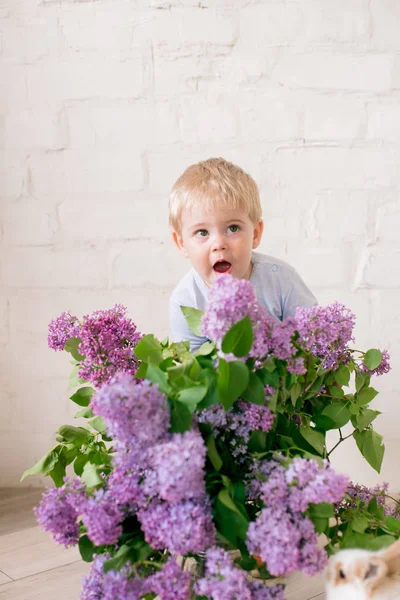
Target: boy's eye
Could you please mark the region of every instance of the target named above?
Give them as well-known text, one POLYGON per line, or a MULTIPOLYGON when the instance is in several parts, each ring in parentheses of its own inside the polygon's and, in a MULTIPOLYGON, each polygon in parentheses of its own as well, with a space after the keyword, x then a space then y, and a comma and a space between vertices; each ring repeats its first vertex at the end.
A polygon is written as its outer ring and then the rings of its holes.
POLYGON ((228 229, 231 233, 235 233, 239 231, 240 228, 239 225, 233 224, 229 226, 228 229))
POLYGON ((204 229, 201 229, 195 232, 195 236, 200 237, 206 237, 208 235, 208 231, 204 229))

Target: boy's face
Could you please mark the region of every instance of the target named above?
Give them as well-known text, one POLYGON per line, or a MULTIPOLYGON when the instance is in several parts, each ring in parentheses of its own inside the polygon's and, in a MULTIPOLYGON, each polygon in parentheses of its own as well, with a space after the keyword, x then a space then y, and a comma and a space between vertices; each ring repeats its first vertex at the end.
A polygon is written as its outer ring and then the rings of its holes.
POLYGON ((251 251, 259 245, 263 229, 263 222, 254 225, 244 211, 221 208, 215 208, 207 212, 199 206, 191 210, 184 208, 181 215, 181 233, 173 232, 173 239, 180 250, 191 262, 193 266, 207 284, 211 286, 221 274, 228 273, 239 279, 249 279, 252 270, 251 257, 251 251))

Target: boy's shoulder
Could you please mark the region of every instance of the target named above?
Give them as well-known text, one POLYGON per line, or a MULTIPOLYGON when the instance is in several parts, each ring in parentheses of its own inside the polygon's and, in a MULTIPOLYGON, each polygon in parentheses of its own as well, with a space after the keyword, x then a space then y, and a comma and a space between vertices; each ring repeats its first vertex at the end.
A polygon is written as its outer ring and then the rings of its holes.
POLYGON ((207 302, 208 290, 207 286, 196 272, 194 268, 191 268, 180 280, 174 289, 170 297, 170 306, 178 304, 179 305, 185 305, 204 310, 207 302))
POLYGON ((295 268, 285 261, 281 259, 272 256, 257 252, 253 252, 252 257, 253 267, 255 267, 255 271, 262 271, 263 273, 267 273, 284 276, 291 275, 296 273, 295 268))

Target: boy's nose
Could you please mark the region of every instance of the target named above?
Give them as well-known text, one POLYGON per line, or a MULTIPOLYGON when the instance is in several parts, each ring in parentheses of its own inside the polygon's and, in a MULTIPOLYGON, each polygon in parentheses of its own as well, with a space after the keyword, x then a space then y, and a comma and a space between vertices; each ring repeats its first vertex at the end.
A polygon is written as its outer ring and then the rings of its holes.
POLYGON ((226 241, 224 236, 220 235, 217 235, 213 238, 212 243, 212 250, 214 251, 218 251, 226 249, 226 241))

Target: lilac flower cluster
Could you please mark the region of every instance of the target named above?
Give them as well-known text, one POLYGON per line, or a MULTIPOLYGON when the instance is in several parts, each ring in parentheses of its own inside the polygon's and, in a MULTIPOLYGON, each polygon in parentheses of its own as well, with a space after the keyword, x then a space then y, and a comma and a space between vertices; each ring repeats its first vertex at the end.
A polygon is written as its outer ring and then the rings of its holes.
POLYGON ((296 457, 286 469, 279 461, 258 462, 258 478, 250 486, 250 497, 260 496, 265 506, 255 521, 250 524, 247 537, 247 546, 250 552, 261 557, 272 575, 283 575, 297 569, 312 575, 322 570, 326 563, 327 557, 325 551, 317 547, 317 535, 309 518, 303 514, 311 503, 316 504, 323 502, 338 502, 342 498, 348 483, 347 477, 334 472, 326 461, 321 468, 316 461, 296 457))
POLYGON ((142 336, 136 329, 136 325, 126 315, 126 308, 117 303, 112 309, 95 311, 83 317, 80 333, 81 343, 78 351, 85 357, 80 366, 79 375, 82 379, 90 381, 97 387, 110 380, 116 372, 124 372, 135 375, 138 365, 138 360, 134 354, 134 348, 142 336))
POLYGON ((72 546, 77 544, 79 540, 79 530, 78 517, 86 499, 85 488, 84 483, 78 480, 70 480, 67 477, 63 486, 58 488, 51 488, 44 492, 39 506, 34 508, 34 513, 40 526, 44 531, 48 531, 52 536, 55 542, 66 547, 72 546))
POLYGON ((186 572, 182 571, 174 559, 170 558, 159 571, 147 577, 138 577, 132 574, 132 566, 128 563, 120 571, 111 570, 104 574, 104 562, 111 558, 110 554, 106 553, 95 557, 88 577, 84 577, 80 600, 140 600, 148 594, 155 593, 163 600, 190 600, 190 575, 186 572))
POLYGON ((57 351, 63 350, 67 340, 74 337, 76 338, 80 338, 80 324, 78 318, 72 315, 68 311, 61 314, 61 315, 50 322, 48 329, 48 346, 57 351))
POLYGON ((89 498, 86 503, 82 518, 84 524, 87 528, 87 535, 96 546, 115 544, 122 533, 122 527, 121 523, 124 518, 123 514, 111 493, 102 489, 95 491, 93 496, 89 498))
POLYGON ((175 504, 171 504, 154 499, 145 508, 141 508, 137 514, 139 520, 147 542, 155 549, 162 549, 167 548, 170 553, 184 555, 188 553, 196 553, 204 551, 215 542, 215 531, 212 519, 211 507, 205 495, 202 501, 183 500, 175 504))
POLYGON ((135 380, 127 373, 118 373, 92 397, 90 406, 95 414, 101 416, 106 423, 108 434, 114 439, 118 441, 119 446, 131 447, 134 442, 142 447, 151 445, 166 438, 168 429, 170 425, 170 413, 167 401, 164 395, 159 391, 157 386, 146 380, 135 380))
POLYGON ((336 510, 340 509, 355 508, 357 504, 357 499, 366 504, 367 504, 374 498, 376 498, 377 504, 383 507, 386 516, 393 516, 398 518, 400 515, 400 500, 388 498, 389 483, 384 482, 371 488, 363 485, 350 482, 349 486, 347 487, 346 494, 342 501, 336 505, 336 510))
POLYGON ((355 323, 355 315, 342 304, 336 302, 326 307, 318 306, 314 306, 310 308, 297 308, 295 317, 297 322, 297 330, 300 336, 298 343, 307 350, 311 350, 314 355, 322 359, 324 368, 337 368, 338 364, 347 360, 349 354, 348 343, 354 340, 352 333, 355 323))
MULTIPOLYGON (((202 323, 201 327, 203 335, 214 341, 219 349, 226 333, 233 325, 248 315, 253 327, 254 338, 253 345, 249 355, 258 358, 263 356, 270 350, 270 333, 273 327, 274 321, 256 299, 254 288, 248 281, 237 279, 230 275, 223 275, 217 279, 210 291, 208 308, 202 318, 202 323)), ((236 359, 233 355, 225 358, 236 359)))
POLYGON ((201 436, 197 431, 191 430, 181 434, 175 434, 166 442, 153 446, 149 451, 148 470, 149 472, 144 485, 146 492, 151 496, 158 494, 160 498, 172 504, 188 499, 195 500, 201 500, 204 495, 204 468, 206 448, 201 436))
POLYGON ((149 577, 143 583, 142 593, 147 594, 151 592, 157 594, 161 600, 189 600, 190 596, 190 576, 188 572, 183 572, 174 559, 170 558, 160 571, 149 577))
POLYGON ((386 349, 382 351, 382 360, 379 366, 372 370, 371 371, 363 362, 360 366, 361 372, 379 376, 389 372, 391 370, 390 361, 390 355, 386 349))
POLYGON ((283 589, 281 585, 269 587, 259 581, 248 582, 244 570, 235 567, 229 554, 220 548, 215 547, 208 550, 206 554, 206 565, 205 576, 197 581, 194 587, 196 594, 215 600, 234 600, 238 598, 242 600, 284 600, 283 589))
MULTIPOLYGON (((275 419, 275 415, 267 406, 251 404, 240 399, 236 405, 227 412, 224 409, 219 403, 206 409, 199 414, 198 419, 199 423, 207 423, 211 425, 215 436, 220 438, 224 441, 228 442, 233 456, 236 457, 247 453, 247 445, 251 435, 254 430, 260 430, 266 432, 270 431, 273 425, 275 419)), ((269 386, 265 386, 266 399, 270 397, 274 390, 269 386)))
MULTIPOLYGON (((114 460, 114 469, 108 481, 108 492, 118 506, 136 510, 146 540, 155 548, 167 548, 170 552, 183 554, 205 550, 214 540, 214 529, 210 507, 206 500, 204 473, 206 449, 200 433, 196 431, 188 431, 183 434, 169 434, 170 414, 166 398, 156 387, 145 380, 135 383, 127 373, 117 375, 94 395, 90 404, 94 413, 103 417, 110 435, 116 440, 118 452, 114 460)), ((108 529, 115 533, 118 527, 118 509, 113 524, 111 515, 108 529)), ((104 531, 98 536, 108 534, 104 531)), ((107 504, 107 512, 111 513, 107 504)))

